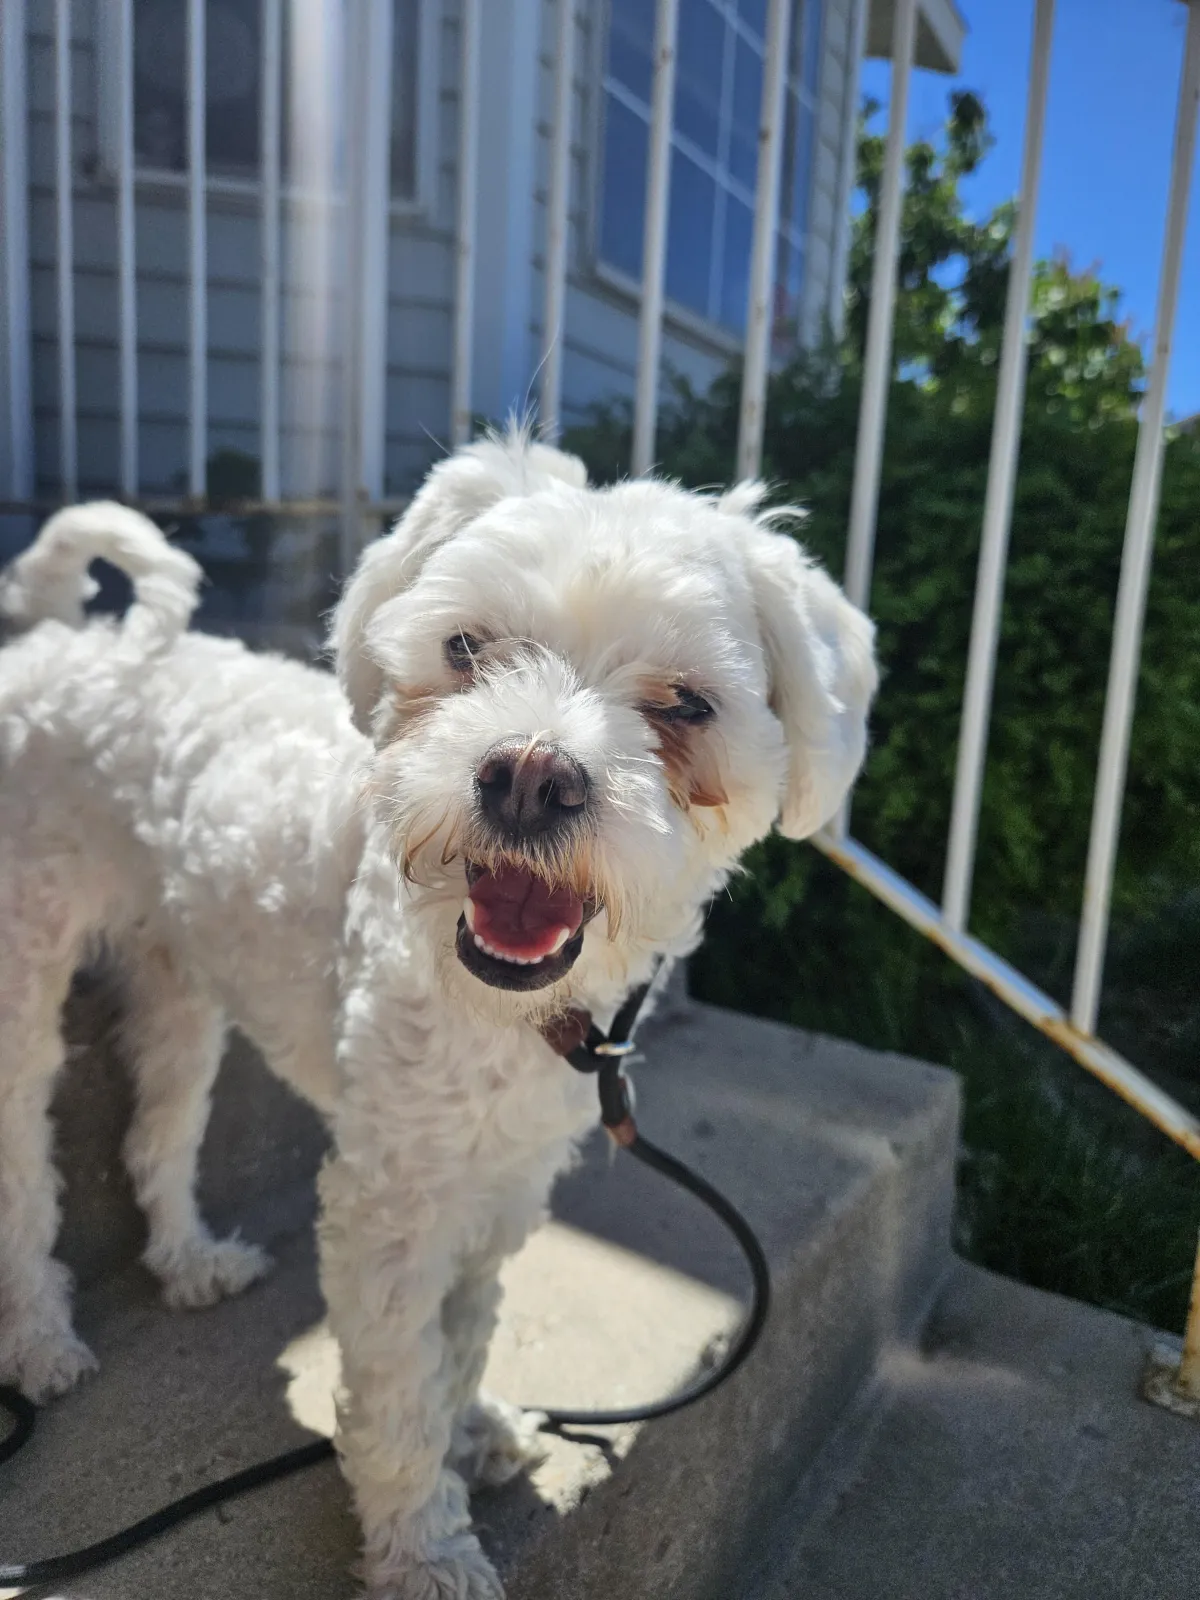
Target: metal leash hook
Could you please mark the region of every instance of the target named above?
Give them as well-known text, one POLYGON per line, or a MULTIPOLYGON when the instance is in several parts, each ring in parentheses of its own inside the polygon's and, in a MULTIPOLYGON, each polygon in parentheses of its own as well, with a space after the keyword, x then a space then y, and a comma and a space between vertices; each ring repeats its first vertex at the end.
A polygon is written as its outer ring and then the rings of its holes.
POLYGON ((621 1066, 622 1059, 634 1049, 630 1044, 611 1047, 611 1058, 600 1067, 598 1075, 598 1088, 602 1123, 614 1143, 623 1148, 631 1148, 639 1136, 633 1115, 628 1083, 621 1066))

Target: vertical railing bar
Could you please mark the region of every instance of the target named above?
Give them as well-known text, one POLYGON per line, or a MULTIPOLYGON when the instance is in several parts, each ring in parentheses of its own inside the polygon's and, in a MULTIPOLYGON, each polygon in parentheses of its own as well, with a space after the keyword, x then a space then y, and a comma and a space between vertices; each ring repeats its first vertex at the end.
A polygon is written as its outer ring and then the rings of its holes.
POLYGON ((73 207, 70 0, 54 0, 55 113, 55 181, 57 228, 56 247, 60 413, 60 469, 61 491, 64 501, 73 502, 78 496, 77 416, 73 258, 73 207))
POLYGON ((841 135, 842 143, 838 181, 838 224, 835 238, 831 274, 831 280, 836 298, 831 304, 830 315, 833 332, 839 340, 843 334, 845 320, 844 291, 852 232, 851 200, 854 191, 857 162, 857 133, 859 113, 859 86, 865 49, 871 0, 855 0, 855 8, 849 31, 852 52, 845 92, 841 135))
POLYGON ((33 496, 33 426, 32 419, 27 110, 26 21, 24 0, 5 0, 0 6, 0 104, 3 108, 3 137, 0 141, 0 162, 3 168, 3 215, 0 219, 0 247, 4 252, 4 277, 7 301, 5 335, 8 348, 8 420, 11 457, 11 495, 20 502, 33 496))
MULTIPOLYGON (((283 329, 279 400, 294 417, 295 447, 286 466, 290 494, 298 498, 321 498, 337 475, 336 463, 331 461, 333 304, 335 299, 333 230, 337 206, 335 199, 334 116, 339 98, 335 4, 341 0, 289 0, 286 60, 290 177, 284 194, 287 248, 280 261, 283 329)), ((343 219, 337 238, 344 243, 348 229, 343 219)), ((281 429, 281 456, 285 435, 281 429)))
POLYGON ((457 446, 469 441, 472 430, 472 373, 477 180, 479 125, 478 105, 479 89, 481 0, 462 0, 460 16, 460 59, 457 224, 451 415, 452 443, 457 446))
POLYGON ((365 224, 365 177, 367 108, 364 102, 368 75, 369 15, 373 0, 355 7, 337 6, 334 24, 341 29, 341 80, 337 90, 341 116, 344 197, 343 224, 338 233, 338 262, 341 358, 340 362, 339 451, 339 564, 341 581, 346 581, 353 565, 357 540, 357 488, 362 446, 361 377, 363 368, 362 323, 359 305, 359 257, 363 250, 362 231, 365 224))
POLYGON ((138 382, 137 359, 136 259, 133 40, 132 0, 118 0, 116 30, 117 187, 116 194, 117 230, 120 441, 120 484, 122 493, 132 500, 138 493, 138 382))
POLYGON ((1200 1242, 1198 1244, 1193 1273, 1188 1315, 1185 1326, 1180 1363, 1176 1382, 1180 1391, 1191 1400, 1200 1401, 1200 1242))
POLYGON ((561 399, 564 352, 566 291, 569 241, 569 214, 575 42, 575 0, 558 0, 554 83, 555 87, 546 237, 544 314, 543 318, 539 412, 542 430, 547 441, 556 441, 561 430, 561 399))
POLYGON ((943 915, 949 926, 961 932, 967 919, 976 845, 979 811, 1017 469, 1028 351, 1027 328, 1055 0, 1036 0, 1015 243, 1010 265, 980 551, 943 892, 943 915))
POLYGON ((848 536, 845 587, 848 598, 865 608, 869 595, 890 372, 901 217, 905 146, 910 79, 915 40, 917 0, 896 0, 893 32, 890 107, 878 213, 848 536))
POLYGON ((390 241, 390 142, 393 84, 393 0, 371 0, 365 23, 366 28, 363 95, 364 148, 362 154, 361 185, 362 214, 359 281, 358 384, 359 454, 356 490, 373 503, 384 498, 387 414, 388 314, 390 241))
POLYGON ((768 13, 755 196, 755 210, 737 453, 737 472, 740 479, 754 478, 760 470, 771 337, 783 136, 792 0, 771 0, 768 13))
POLYGON ((670 181, 670 154, 673 113, 679 0, 657 0, 654 61, 643 247, 642 288, 638 330, 638 355, 631 468, 635 476, 648 474, 654 462, 662 330, 670 181))
POLYGON ((187 124, 189 262, 189 444, 188 488, 191 496, 200 500, 206 493, 207 360, 206 136, 206 63, 205 0, 188 0, 187 25, 187 124))
POLYGON ((1071 1008, 1072 1022, 1084 1033, 1093 1033, 1096 1025, 1140 653, 1142 628, 1162 470, 1168 377, 1185 237, 1200 95, 1200 0, 1190 0, 1173 150, 1152 359, 1139 428, 1125 534, 1086 871, 1079 942, 1071 1008))
MULTIPOLYGON (((894 310, 898 273, 907 111, 916 32, 916 0, 897 0, 893 28, 890 109, 878 209, 851 500, 844 586, 848 598, 865 610, 869 603, 888 394, 890 385, 894 310)), ((848 836, 851 799, 848 795, 828 827, 834 840, 848 836)))
POLYGON ((262 72, 260 114, 260 136, 262 168, 260 235, 262 282, 262 333, 260 382, 261 496, 268 502, 281 497, 280 444, 281 272, 281 127, 282 105, 282 0, 263 0, 261 17, 262 37, 262 72))

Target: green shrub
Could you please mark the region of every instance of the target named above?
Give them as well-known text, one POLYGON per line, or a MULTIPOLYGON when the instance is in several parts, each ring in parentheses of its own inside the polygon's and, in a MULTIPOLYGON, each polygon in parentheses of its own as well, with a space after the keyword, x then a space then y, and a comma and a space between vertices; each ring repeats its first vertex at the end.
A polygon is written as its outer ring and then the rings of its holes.
MULTIPOLYGON (((1182 1326, 1200 1186, 1191 1164, 1027 1029, 1001 1021, 948 962, 806 847, 769 838, 714 909, 692 985, 709 999, 955 1065, 967 1079, 966 1151, 960 1190, 960 1242, 988 1265, 1173 1326, 1182 1326)), ((1117 294, 1061 259, 1037 266, 1026 396, 972 905, 971 928, 1063 1001, 1069 992, 1142 378, 1141 352, 1117 317, 1117 294)), ((990 144, 979 100, 955 95, 943 144, 910 150, 895 341, 899 371, 890 389, 871 599, 883 675, 866 768, 854 795, 854 834, 934 899, 940 897, 980 537, 1012 219, 1010 206, 975 224, 964 213, 957 187, 990 144)), ((1200 438, 1181 435, 1167 445, 1116 880, 1104 1019, 1119 1047, 1194 1104, 1199 1098, 1200 1001, 1200 438)), ((777 500, 809 507, 800 539, 836 573, 842 571, 857 427, 860 369, 882 141, 864 127, 859 174, 865 206, 855 225, 846 339, 793 360, 770 381, 763 471, 777 500)), ((735 457, 740 373, 730 370, 703 397, 678 384, 657 437, 662 469, 695 487, 727 482, 735 457)), ((613 404, 566 440, 602 481, 622 474, 629 459, 629 411, 613 404)))

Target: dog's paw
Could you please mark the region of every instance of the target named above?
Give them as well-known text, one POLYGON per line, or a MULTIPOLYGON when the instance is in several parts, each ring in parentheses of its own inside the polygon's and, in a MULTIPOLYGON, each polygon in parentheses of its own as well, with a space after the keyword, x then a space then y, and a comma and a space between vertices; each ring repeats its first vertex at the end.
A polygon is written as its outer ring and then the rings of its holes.
POLYGON ((524 1410, 481 1393, 455 1422, 449 1459, 450 1465, 464 1478, 470 1490, 503 1485, 521 1471, 544 1460, 547 1452, 546 1442, 539 1429, 545 1418, 543 1413, 524 1410))
POLYGON ((165 1304, 176 1309, 194 1309, 212 1305, 226 1297, 238 1294, 270 1270, 271 1258, 258 1247, 233 1238, 222 1240, 198 1238, 161 1255, 151 1246, 145 1257, 146 1265, 162 1281, 165 1304))
POLYGON ((503 1585, 473 1535, 462 1534, 437 1542, 424 1560, 415 1561, 371 1584, 368 1589, 366 1600, 504 1600, 503 1585))
POLYGON ((34 1403, 40 1404, 67 1392, 84 1376, 98 1370, 98 1362, 89 1348, 69 1327, 52 1329, 34 1327, 0 1340, 0 1382, 16 1388, 34 1403))

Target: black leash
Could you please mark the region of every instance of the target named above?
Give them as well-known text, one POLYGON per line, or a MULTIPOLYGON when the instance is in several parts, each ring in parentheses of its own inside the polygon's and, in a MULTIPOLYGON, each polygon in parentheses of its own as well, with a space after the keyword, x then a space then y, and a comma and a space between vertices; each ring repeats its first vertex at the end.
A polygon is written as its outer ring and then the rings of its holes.
MULTIPOLYGON (((769 1268, 757 1237, 735 1207, 703 1178, 637 1133, 622 1063, 633 1051, 632 1034, 650 987, 648 983, 634 991, 619 1010, 607 1035, 583 1013, 574 1013, 575 1028, 564 1034, 545 1033, 548 1042, 578 1071, 597 1074, 602 1121, 613 1140, 636 1159, 694 1195, 722 1221, 741 1247, 754 1281, 749 1311, 741 1329, 719 1365, 688 1388, 663 1400, 622 1410, 598 1411, 546 1411, 546 1429, 613 1425, 654 1420, 688 1407, 723 1384, 747 1360, 767 1319, 770 1296, 769 1268)), ((131 1526, 75 1552, 24 1563, 0 1564, 0 1587, 56 1583, 90 1571, 155 1538, 208 1509, 333 1457, 333 1441, 320 1439, 205 1486, 157 1510, 131 1526)), ((37 1408, 19 1392, 0 1385, 0 1410, 8 1412, 13 1426, 0 1445, 0 1464, 9 1459, 33 1436, 37 1408)))
POLYGON ((742 1365, 759 1339, 770 1308, 770 1273, 762 1247, 750 1226, 728 1199, 689 1167, 642 1136, 637 1130, 622 1062, 633 1053, 632 1035, 654 980, 635 989, 619 1009, 606 1035, 582 1013, 575 1014, 588 1028, 580 1044, 559 1051, 576 1071, 596 1074, 603 1125, 616 1144, 640 1162, 694 1195, 723 1223, 736 1240, 752 1273, 752 1295, 747 1317, 719 1365, 685 1390, 659 1401, 623 1410, 585 1412, 546 1411, 549 1428, 600 1426, 655 1420, 683 1409, 718 1388, 742 1365))

